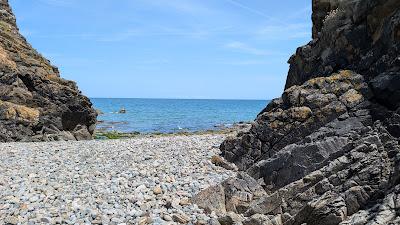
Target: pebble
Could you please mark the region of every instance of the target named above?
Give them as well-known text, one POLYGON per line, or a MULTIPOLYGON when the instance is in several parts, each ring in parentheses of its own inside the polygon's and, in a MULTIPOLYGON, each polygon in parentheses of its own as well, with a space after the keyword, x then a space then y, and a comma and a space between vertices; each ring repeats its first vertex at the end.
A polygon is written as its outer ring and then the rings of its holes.
POLYGON ((179 223, 186 224, 189 222, 191 218, 185 215, 179 214, 181 215, 174 214, 172 218, 174 221, 179 223))
POLYGON ((17 225, 19 222, 18 218, 17 218, 13 216, 9 216, 4 219, 5 224, 17 225))
POLYGON ((165 221, 172 221, 173 220, 171 216, 169 215, 164 215, 163 218, 165 221))
POLYGON ((43 217, 42 219, 41 217, 41 222, 44 223, 51 223, 49 218, 43 217))
POLYGON ((30 203, 31 202, 35 202, 39 200, 38 196, 31 196, 33 197, 29 198, 30 203))
POLYGON ((200 224, 206 224, 212 217, 191 203, 191 197, 206 188, 236 175, 236 173, 213 165, 210 161, 211 157, 220 153, 218 147, 227 135, 203 135, 152 137, 142 137, 130 139, 93 141, 36 143, 0 143, 0 180, 1 184, 0 201, 0 220, 10 224, 108 224, 112 225, 135 224, 200 224))
POLYGON ((207 222, 204 220, 197 220, 196 225, 207 225, 207 222))
POLYGON ((157 195, 162 194, 162 188, 159 186, 157 186, 153 189, 153 193, 157 195))
POLYGON ((191 204, 190 203, 190 199, 188 198, 185 198, 181 199, 179 204, 183 206, 191 204))

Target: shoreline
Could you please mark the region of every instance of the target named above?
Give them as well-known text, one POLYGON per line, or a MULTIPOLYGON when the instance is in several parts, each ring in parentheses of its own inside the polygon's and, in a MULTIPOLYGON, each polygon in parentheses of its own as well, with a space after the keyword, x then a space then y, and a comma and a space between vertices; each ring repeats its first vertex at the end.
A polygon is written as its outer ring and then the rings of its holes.
POLYGON ((127 139, 141 137, 156 137, 163 136, 167 137, 176 136, 185 136, 202 135, 225 134, 233 134, 246 131, 251 127, 252 122, 241 122, 235 123, 231 126, 227 127, 224 126, 219 128, 213 129, 194 131, 189 131, 167 132, 152 132, 148 133, 132 132, 123 132, 115 130, 116 131, 109 131, 100 129, 96 129, 93 135, 94 140, 127 139))

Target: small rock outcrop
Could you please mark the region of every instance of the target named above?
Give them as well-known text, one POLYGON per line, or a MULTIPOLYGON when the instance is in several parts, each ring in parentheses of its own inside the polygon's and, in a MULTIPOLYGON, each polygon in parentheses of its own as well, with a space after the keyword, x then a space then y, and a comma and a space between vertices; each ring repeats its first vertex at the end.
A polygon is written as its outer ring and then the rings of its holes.
MULTIPOLYGON (((285 90, 281 98, 275 99, 259 114, 248 132, 240 132, 237 137, 226 139, 221 146, 222 156, 227 160, 236 164, 239 169, 246 172, 252 179, 263 187, 264 193, 254 198, 248 198, 245 206, 228 210, 227 197, 223 198, 226 211, 241 214, 240 221, 235 221, 229 224, 320 225, 356 225, 400 224, 400 44, 400 0, 356 0, 352 1, 332 0, 313 0, 313 40, 305 46, 298 48, 296 53, 289 59, 290 67, 285 90)), ((219 186, 219 193, 226 193, 229 188, 224 183, 219 186)), ((249 189, 245 189, 246 196, 257 196, 249 189)), ((204 200, 207 190, 198 195, 204 200)), ((241 175, 233 180, 243 180, 241 175)))
POLYGON ((75 140, 91 139, 95 128, 96 118, 97 115, 89 99, 81 94, 74 82, 62 79, 57 68, 51 65, 49 61, 40 55, 26 40, 19 32, 14 15, 7 0, 0 0, 0 142, 19 141, 75 140))

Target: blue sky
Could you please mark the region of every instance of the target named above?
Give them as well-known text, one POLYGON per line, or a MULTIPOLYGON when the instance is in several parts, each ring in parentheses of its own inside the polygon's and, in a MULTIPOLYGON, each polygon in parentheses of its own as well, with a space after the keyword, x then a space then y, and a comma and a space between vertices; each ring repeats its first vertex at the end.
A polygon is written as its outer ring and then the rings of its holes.
POLYGON ((295 51, 297 47, 306 43, 311 39, 311 0, 150 0, 10 0, 21 31, 35 48, 60 68, 62 77, 76 81, 82 92, 90 97, 182 98, 228 99, 270 99, 279 96, 283 90, 288 68, 287 60, 295 51))

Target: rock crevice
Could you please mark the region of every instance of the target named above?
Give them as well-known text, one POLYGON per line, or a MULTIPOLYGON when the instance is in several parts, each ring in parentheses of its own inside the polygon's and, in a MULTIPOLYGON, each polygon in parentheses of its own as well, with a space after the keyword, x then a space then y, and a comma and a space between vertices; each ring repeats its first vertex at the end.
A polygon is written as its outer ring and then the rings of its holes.
MULTIPOLYGON (((227 216, 235 220, 232 224, 317 225, 321 224, 344 225, 400 224, 400 163, 400 40, 399 36, 400 18, 400 0, 356 0, 352 1, 330 0, 313 0, 313 40, 305 46, 298 48, 295 54, 289 59, 290 67, 286 84, 286 89, 280 98, 274 100, 259 114, 248 132, 239 133, 236 137, 225 140, 221 146, 222 156, 252 177, 253 181, 261 185, 265 193, 241 205, 241 211, 230 210, 234 213, 241 213, 242 217, 232 216, 231 212, 221 217, 221 221, 226 221, 227 216)), ((222 194, 231 188, 222 184, 222 194)), ((240 176, 235 180, 243 180, 240 176)), ((242 193, 240 189, 235 194, 242 193)))

